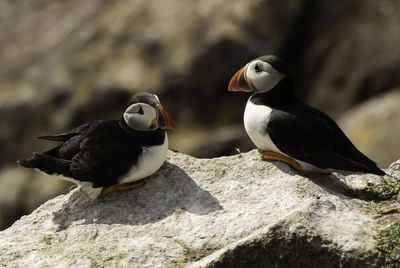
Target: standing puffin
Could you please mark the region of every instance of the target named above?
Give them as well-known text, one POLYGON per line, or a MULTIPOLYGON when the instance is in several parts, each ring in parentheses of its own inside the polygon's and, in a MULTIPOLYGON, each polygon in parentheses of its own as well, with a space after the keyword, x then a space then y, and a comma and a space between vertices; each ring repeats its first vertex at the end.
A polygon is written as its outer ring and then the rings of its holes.
POLYGON ((298 100, 295 95, 294 88, 286 66, 277 56, 269 55, 257 58, 249 62, 234 75, 228 86, 228 91, 237 91, 254 92, 247 102, 244 114, 244 125, 247 133, 253 142, 261 152, 262 159, 286 162, 301 174, 305 172, 331 172, 336 170, 371 173, 378 175, 385 175, 385 172, 378 168, 376 164, 357 149, 345 135, 336 123, 326 114, 298 100))
POLYGON ((157 96, 149 93, 138 93, 131 98, 128 105, 122 116, 121 120, 100 120, 85 124, 66 133, 50 136, 42 136, 37 139, 63 142, 58 146, 42 153, 34 153, 29 157, 16 161, 20 165, 27 168, 35 168, 48 174, 64 175, 65 179, 81 185, 91 198, 105 195, 113 191, 129 189, 142 185, 138 181, 151 175, 157 171, 165 161, 168 148, 168 137, 164 129, 174 128, 174 122, 168 113, 163 109, 157 96))

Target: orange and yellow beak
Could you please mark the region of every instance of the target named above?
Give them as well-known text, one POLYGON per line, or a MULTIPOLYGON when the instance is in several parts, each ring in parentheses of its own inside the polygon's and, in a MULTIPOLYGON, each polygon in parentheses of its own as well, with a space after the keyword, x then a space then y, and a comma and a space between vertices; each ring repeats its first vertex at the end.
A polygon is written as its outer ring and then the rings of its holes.
POLYGON ((156 107, 161 115, 154 119, 155 120, 157 120, 157 122, 160 128, 163 129, 171 129, 175 128, 175 124, 172 118, 163 107, 159 104, 158 103, 156 107))
POLYGON ((245 75, 247 65, 243 67, 238 71, 237 71, 230 81, 228 87, 228 91, 237 91, 250 92, 254 91, 252 88, 252 83, 251 79, 247 78, 245 75))

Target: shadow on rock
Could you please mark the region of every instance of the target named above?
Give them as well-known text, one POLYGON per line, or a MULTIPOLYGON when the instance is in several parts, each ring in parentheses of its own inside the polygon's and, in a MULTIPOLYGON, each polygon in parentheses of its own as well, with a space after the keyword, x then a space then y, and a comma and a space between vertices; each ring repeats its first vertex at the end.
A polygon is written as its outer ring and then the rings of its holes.
POLYGON ((120 224, 141 225, 161 220, 178 210, 184 210, 190 213, 200 215, 204 215, 222 208, 217 199, 207 191, 199 187, 193 179, 186 174, 187 173, 177 166, 166 162, 159 171, 147 180, 143 186, 131 190, 114 192, 102 199, 90 200, 82 189, 75 190, 59 211, 54 212, 53 217, 54 223, 59 226, 59 230, 66 229, 72 222, 80 222, 77 224, 120 224))
MULTIPOLYGON (((375 201, 389 200, 399 192, 394 189, 390 189, 393 187, 397 187, 396 185, 392 185, 388 182, 382 177, 380 178, 375 175, 369 174, 365 179, 363 185, 352 185, 351 180, 347 182, 344 178, 347 176, 355 176, 356 173, 339 174, 333 173, 331 174, 312 174, 307 176, 312 182, 318 185, 330 193, 336 195, 340 194, 348 198, 355 198, 366 201, 377 200, 375 201), (373 176, 377 177, 377 180, 373 183, 369 181, 373 176), (377 183, 375 182, 380 181, 377 183)), ((358 177, 363 177, 359 173, 358 177)))
POLYGON ((347 185, 338 178, 335 174, 330 173, 322 174, 315 173, 311 174, 308 174, 306 177, 312 181, 314 183, 318 185, 327 191, 332 194, 340 194, 351 197, 355 197, 352 194, 353 190, 347 185))
MULTIPOLYGON (((364 200, 374 200, 375 196, 370 197, 357 190, 354 189, 348 185, 340 179, 340 175, 336 175, 335 173, 310 173, 302 175, 331 194, 335 195, 339 194, 351 198, 356 198, 364 200)), ((298 172, 284 163, 277 161, 272 161, 272 163, 276 165, 277 168, 281 170, 281 171, 290 175, 298 175, 298 172)))

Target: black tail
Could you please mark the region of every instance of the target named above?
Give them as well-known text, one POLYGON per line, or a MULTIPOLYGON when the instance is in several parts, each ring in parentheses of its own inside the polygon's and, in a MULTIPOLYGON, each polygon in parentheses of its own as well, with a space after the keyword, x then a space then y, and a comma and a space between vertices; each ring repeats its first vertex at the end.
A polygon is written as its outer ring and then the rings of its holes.
POLYGON ((27 168, 36 168, 50 175, 55 174, 63 175, 68 177, 72 177, 72 174, 70 170, 71 161, 59 158, 55 158, 51 156, 39 153, 34 153, 28 157, 23 159, 17 160, 17 164, 27 168))
POLYGON ((362 171, 369 173, 371 173, 377 175, 382 176, 386 175, 386 173, 378 167, 376 163, 360 152, 359 151, 359 155, 357 157, 358 159, 356 160, 357 162, 365 167, 362 171))
POLYGON ((369 172, 373 174, 382 176, 387 175, 383 170, 381 170, 376 164, 372 166, 371 164, 369 167, 370 171, 369 172))
POLYGON ((20 159, 16 161, 16 163, 24 167, 29 168, 37 168, 35 154, 32 155, 23 159, 20 159))

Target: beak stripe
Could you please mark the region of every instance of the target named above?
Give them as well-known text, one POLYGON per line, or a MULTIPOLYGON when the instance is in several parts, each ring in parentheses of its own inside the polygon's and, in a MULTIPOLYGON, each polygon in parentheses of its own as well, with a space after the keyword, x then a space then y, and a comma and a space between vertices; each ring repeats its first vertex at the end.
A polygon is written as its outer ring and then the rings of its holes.
POLYGON ((245 73, 247 65, 243 67, 237 72, 235 74, 232 78, 228 86, 228 91, 244 91, 246 92, 253 91, 253 90, 252 86, 247 82, 248 79, 251 83, 251 80, 246 78, 245 75, 245 73))
POLYGON ((161 105, 157 104, 157 107, 162 114, 162 116, 165 122, 165 126, 162 128, 167 129, 171 129, 175 128, 175 124, 172 118, 167 112, 161 105))

